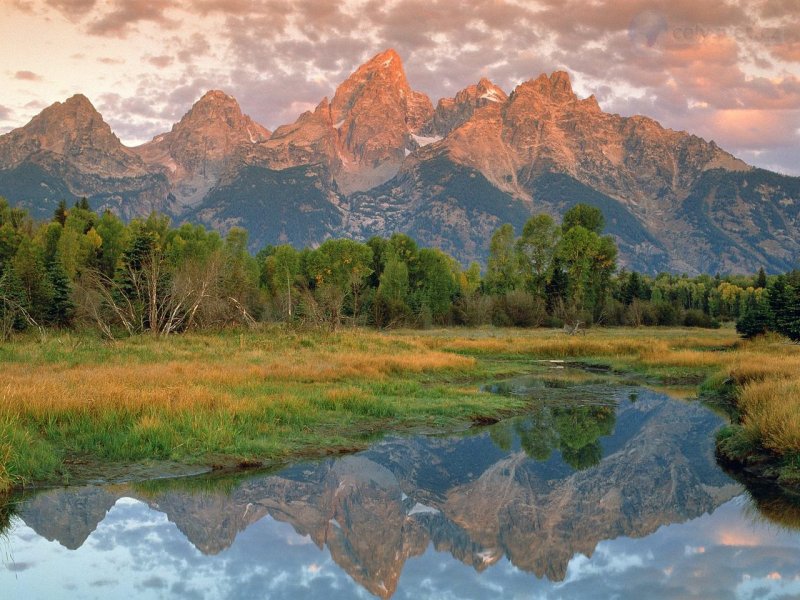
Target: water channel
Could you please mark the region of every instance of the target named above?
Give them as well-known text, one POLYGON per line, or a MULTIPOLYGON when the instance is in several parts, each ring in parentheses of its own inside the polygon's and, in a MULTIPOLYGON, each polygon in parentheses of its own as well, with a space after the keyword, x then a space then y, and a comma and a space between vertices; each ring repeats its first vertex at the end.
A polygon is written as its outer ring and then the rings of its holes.
POLYGON ((713 434, 725 419, 698 401, 683 401, 643 387, 590 384, 549 388, 537 379, 521 379, 492 386, 496 392, 527 395, 535 406, 529 415, 456 434, 385 437, 360 454, 298 464, 267 473, 92 484, 34 491, 14 498, 0 515, 0 597, 24 599, 97 598, 627 598, 800 598, 800 502, 774 489, 742 484, 716 465, 713 434))

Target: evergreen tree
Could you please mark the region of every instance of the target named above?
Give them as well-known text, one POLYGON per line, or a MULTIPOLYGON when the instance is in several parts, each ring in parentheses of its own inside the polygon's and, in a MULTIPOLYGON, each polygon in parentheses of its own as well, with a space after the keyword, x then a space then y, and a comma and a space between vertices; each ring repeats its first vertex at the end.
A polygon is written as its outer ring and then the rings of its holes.
POLYGON ((12 264, 8 264, 0 276, 0 337, 6 337, 13 330, 23 330, 28 324, 23 311, 29 312, 30 306, 23 284, 12 264))
POLYGON ((47 272, 42 249, 38 245, 28 238, 23 239, 11 263, 13 271, 19 279, 26 298, 26 306, 31 317, 38 322, 43 321, 48 307, 52 299, 53 292, 47 272))
POLYGON ((61 327, 66 327, 72 322, 75 306, 72 300, 72 290, 70 281, 61 261, 56 256, 56 260, 54 260, 47 265, 47 273, 49 282, 52 292, 52 296, 49 304, 45 312, 45 317, 48 323, 61 327))
POLYGON ((141 223, 134 223, 132 227, 132 236, 118 263, 114 277, 114 286, 113 293, 114 301, 120 306, 125 307, 131 332, 147 328, 147 319, 149 299, 148 284, 145 280, 145 271, 157 257, 158 252, 155 234, 143 227, 141 223))
POLYGON ((648 285, 637 272, 633 271, 625 277, 620 278, 622 282, 620 294, 620 299, 626 306, 631 304, 634 299, 648 300, 650 295, 648 285))
POLYGON ((762 266, 758 272, 755 282, 755 288, 767 289, 767 281, 766 274, 762 266))
POLYGON ((748 339, 764 334, 774 327, 774 317, 767 302, 758 299, 752 294, 748 299, 743 313, 740 318, 736 321, 736 330, 739 334, 748 339))
POLYGON ((774 318, 774 325, 777 332, 788 337, 794 341, 800 341, 800 284, 796 287, 788 282, 793 279, 793 274, 778 276, 768 291, 769 305, 774 318))
POLYGON ((67 221, 68 211, 65 200, 62 199, 59 203, 57 207, 54 212, 53 221, 59 224, 63 227, 67 221))

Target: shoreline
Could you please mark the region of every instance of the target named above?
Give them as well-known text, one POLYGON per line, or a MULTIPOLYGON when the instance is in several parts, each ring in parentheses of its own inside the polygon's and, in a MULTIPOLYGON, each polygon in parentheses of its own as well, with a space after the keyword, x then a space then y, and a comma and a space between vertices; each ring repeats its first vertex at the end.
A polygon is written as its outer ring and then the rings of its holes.
MULTIPOLYGON (((0 365, 10 378, 0 399, 0 478, 8 491, 33 483, 69 484, 71 460, 78 458, 100 465, 166 460, 196 467, 236 472, 361 450, 378 436, 422 430, 439 433, 488 423, 526 412, 526 401, 485 391, 480 386, 493 380, 531 373, 550 360, 565 360, 586 367, 580 378, 602 377, 682 391, 688 396, 727 393, 726 402, 735 404, 736 395, 727 375, 740 361, 774 349, 743 342, 730 330, 662 329, 593 329, 579 338, 556 330, 474 329, 405 330, 384 332, 356 329, 333 333, 303 332, 273 326, 257 332, 226 331, 210 334, 188 334, 160 340, 145 336, 109 343, 79 334, 65 334, 42 343, 29 337, 0 347, 0 365), (28 444, 10 445, 15 436, 28 444)), ((762 468, 768 478, 772 464, 762 468)))

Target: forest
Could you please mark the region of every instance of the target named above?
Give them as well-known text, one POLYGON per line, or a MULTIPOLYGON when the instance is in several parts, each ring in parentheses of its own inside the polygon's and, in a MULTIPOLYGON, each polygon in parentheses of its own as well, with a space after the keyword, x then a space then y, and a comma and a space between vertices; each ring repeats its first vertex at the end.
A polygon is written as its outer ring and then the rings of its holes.
POLYGON ((722 321, 739 321, 739 331, 747 337, 773 329, 800 339, 800 272, 768 277, 762 270, 752 276, 690 276, 665 273, 654 276, 618 269, 617 250, 612 236, 603 235, 604 218, 599 209, 580 203, 568 211, 560 224, 544 213, 530 218, 518 236, 510 224, 499 227, 491 238, 486 268, 472 262, 467 268, 440 250, 420 247, 411 237, 397 232, 388 239, 372 238, 363 243, 349 239, 328 239, 316 248, 297 249, 289 245, 269 245, 251 254, 245 229, 234 227, 224 237, 195 223, 172 226, 168 217, 156 214, 126 223, 109 211, 97 215, 83 198, 70 207, 62 201, 49 222, 38 222, 0 197, 0 339, 26 329, 95 328, 108 339, 148 332, 163 334, 273 321, 333 329, 345 325, 427 328, 434 325, 564 327, 574 331, 595 325, 718 327, 722 321))

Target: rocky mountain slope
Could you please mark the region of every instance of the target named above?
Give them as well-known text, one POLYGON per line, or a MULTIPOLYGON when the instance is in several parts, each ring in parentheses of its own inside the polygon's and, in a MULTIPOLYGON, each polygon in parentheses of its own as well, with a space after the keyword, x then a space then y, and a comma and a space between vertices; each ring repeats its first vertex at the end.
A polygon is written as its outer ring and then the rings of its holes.
POLYGON ((485 259, 492 230, 507 221, 519 228, 530 215, 543 211, 557 216, 579 201, 596 205, 605 212, 608 231, 618 240, 622 264, 645 271, 752 272, 762 265, 772 272, 792 268, 800 257, 800 179, 754 169, 712 143, 687 133, 666 129, 645 116, 624 117, 603 112, 594 97, 578 99, 565 72, 556 72, 520 83, 509 95, 486 78, 435 104, 409 85, 398 53, 388 49, 363 65, 315 108, 271 133, 244 115, 234 99, 218 91, 207 92, 171 130, 136 148, 125 148, 85 97, 79 95, 49 107, 23 127, 0 137, 0 194, 46 219, 59 200, 87 195, 95 209, 111 208, 127 218, 160 209, 178 220, 196 220, 224 231, 237 224, 249 228, 254 249, 266 243, 317 244, 329 237, 344 235, 360 238, 406 231, 423 243, 441 247, 464 262, 485 259))
POLYGON ((136 153, 123 145, 86 97, 78 94, 61 103, 57 102, 44 110, 26 125, 0 137, 0 194, 30 210, 36 217, 49 218, 60 200, 83 196, 92 197, 94 205, 101 204, 117 211, 126 217, 166 208, 165 202, 170 193, 169 183, 162 172, 145 163, 136 153))
POLYGON ((266 141, 272 133, 242 113, 236 100, 220 91, 213 90, 206 93, 170 131, 133 150, 146 164, 163 167, 169 180, 174 201, 168 208, 171 213, 178 214, 199 204, 206 196, 225 170, 230 167, 229 161, 248 146, 266 141))

